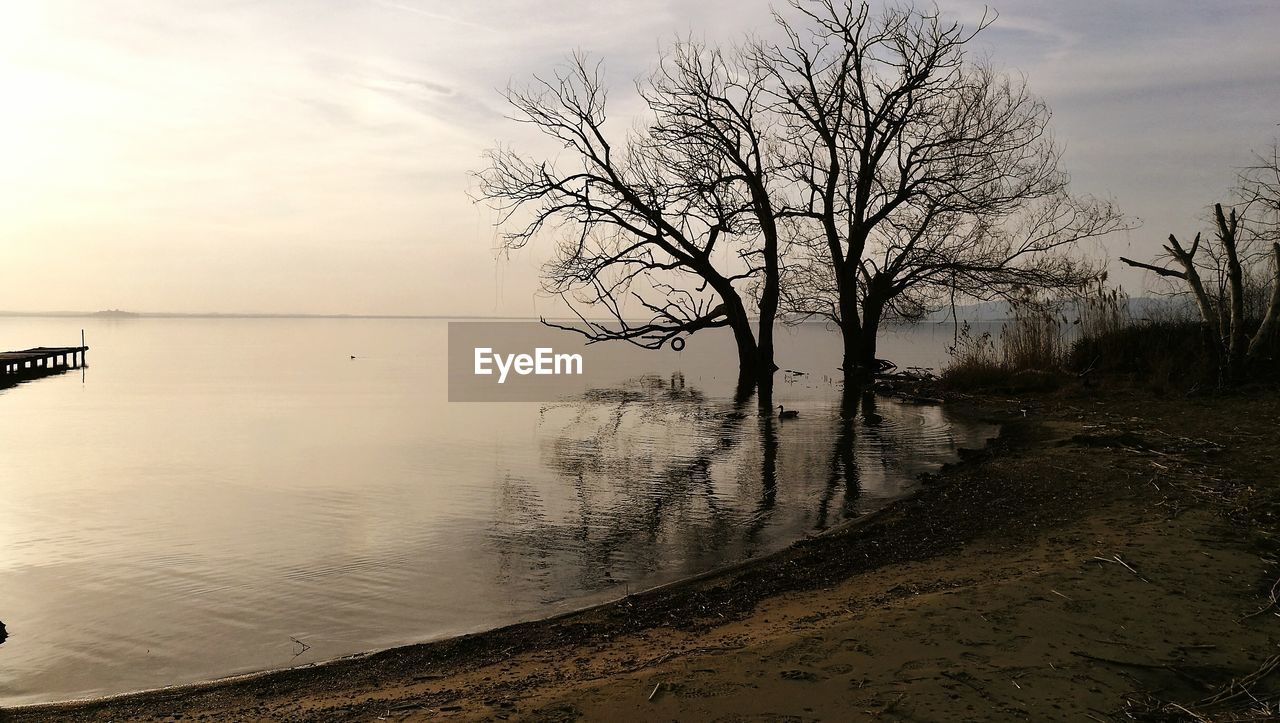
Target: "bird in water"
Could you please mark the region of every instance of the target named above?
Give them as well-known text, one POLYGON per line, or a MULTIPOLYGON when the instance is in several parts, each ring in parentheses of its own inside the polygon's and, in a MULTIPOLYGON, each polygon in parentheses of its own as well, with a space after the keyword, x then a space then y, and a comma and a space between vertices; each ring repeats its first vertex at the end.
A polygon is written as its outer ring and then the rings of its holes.
POLYGON ((799 417, 799 412, 795 410, 787 410, 781 405, 779 405, 779 419, 791 419, 799 417))

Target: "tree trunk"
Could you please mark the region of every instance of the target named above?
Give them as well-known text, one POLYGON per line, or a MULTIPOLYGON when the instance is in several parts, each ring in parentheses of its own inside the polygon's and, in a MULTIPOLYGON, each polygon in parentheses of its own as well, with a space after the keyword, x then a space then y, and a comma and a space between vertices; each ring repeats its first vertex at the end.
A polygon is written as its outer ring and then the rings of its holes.
MULTIPOLYGON (((757 212, 764 238, 764 279, 759 302, 758 365, 757 372, 762 392, 771 391, 773 375, 777 368, 774 359, 774 326, 780 297, 777 230, 772 209, 757 201, 757 212)), ((753 189, 756 199, 768 199, 768 194, 762 186, 756 185, 753 189)))
POLYGON ((1273 255, 1273 271, 1271 293, 1261 324, 1250 344, 1247 354, 1247 360, 1253 361, 1259 358, 1267 348, 1280 318, 1280 243, 1273 243, 1272 249, 1273 255))
POLYGON ((733 331, 739 365, 738 386, 739 393, 755 387, 759 377, 759 354, 754 334, 750 322, 740 301, 734 298, 729 304, 728 316, 731 330, 733 331))
POLYGON ((1227 254, 1228 297, 1229 312, 1225 343, 1227 351, 1227 378, 1230 383, 1238 382, 1242 376, 1246 350, 1246 337, 1244 310, 1243 274, 1237 251, 1236 235, 1237 217, 1233 208, 1228 219, 1225 215, 1221 204, 1215 204, 1215 215, 1219 230, 1219 239, 1227 254))
POLYGON ((843 356, 841 368, 847 380, 861 376, 860 371, 865 355, 863 348, 863 330, 858 305, 856 279, 852 273, 841 273, 837 278, 838 283, 839 325, 841 331, 843 344, 843 356))
POLYGON ((774 408, 773 399, 774 376, 772 372, 762 370, 758 370, 755 381, 758 402, 758 406, 762 414, 767 415, 772 415, 774 408))
POLYGON ((1205 336, 1207 348, 1218 376, 1217 383, 1221 384, 1226 382, 1228 362, 1228 351, 1224 342, 1223 322, 1220 314, 1207 294, 1195 264, 1194 257, 1200 245, 1201 235, 1197 234, 1189 250, 1183 248, 1175 236, 1171 234, 1168 238, 1170 243, 1166 248, 1182 266, 1183 270, 1181 274, 1171 274, 1186 280, 1201 315, 1202 332, 1205 336))
POLYGON ((758 390, 760 406, 764 413, 771 414, 772 410, 774 376, 777 369, 774 358, 774 323, 778 301, 778 287, 775 279, 771 285, 767 280, 762 294, 759 333, 759 339, 757 343, 755 377, 758 390))
POLYGON ((843 345, 843 355, 841 369, 847 379, 859 376, 859 371, 861 367, 861 361, 864 356, 862 348, 862 334, 860 324, 854 323, 847 323, 842 320, 840 327, 843 345))
POLYGON ((842 327, 844 350, 844 359, 842 368, 846 379, 865 379, 873 375, 878 369, 876 360, 877 348, 877 328, 863 324, 853 328, 842 327))
POLYGON ((879 326, 881 322, 882 306, 878 300, 864 299, 864 304, 862 328, 863 340, 862 346, 863 354, 862 364, 871 374, 879 370, 877 361, 878 335, 879 326))
POLYGON ((841 322, 844 347, 843 369, 846 379, 864 379, 874 374, 877 370, 877 341, 878 329, 881 319, 881 309, 878 303, 864 300, 861 319, 855 313, 852 324, 841 322))
POLYGON ((759 360, 754 337, 749 323, 744 317, 741 322, 735 321, 730 324, 734 334, 739 363, 738 389, 754 388, 759 379, 759 360))
POLYGON ((754 332, 743 301, 730 281, 722 277, 716 276, 708 281, 721 298, 728 324, 734 336, 739 365, 739 373, 737 383, 737 394, 741 395, 755 388, 760 376, 760 352, 754 332))

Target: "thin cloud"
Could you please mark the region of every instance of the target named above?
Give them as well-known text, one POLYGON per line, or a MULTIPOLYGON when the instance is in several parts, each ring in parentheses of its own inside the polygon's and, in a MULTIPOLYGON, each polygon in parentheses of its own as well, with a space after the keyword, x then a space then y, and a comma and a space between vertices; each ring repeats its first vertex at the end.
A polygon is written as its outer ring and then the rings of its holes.
POLYGON ((368 0, 373 4, 386 8, 405 12, 429 18, 438 21, 481 30, 491 30, 490 26, 454 16, 446 15, 426 10, 418 7, 392 2, 388 0, 368 0))

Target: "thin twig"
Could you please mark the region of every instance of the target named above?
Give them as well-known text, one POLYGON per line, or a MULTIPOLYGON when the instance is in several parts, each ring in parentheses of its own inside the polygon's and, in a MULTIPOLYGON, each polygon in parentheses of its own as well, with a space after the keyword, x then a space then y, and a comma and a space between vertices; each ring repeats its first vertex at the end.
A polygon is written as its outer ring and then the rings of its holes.
POLYGON ((1269 592, 1269 600, 1268 604, 1256 611, 1239 618, 1237 622, 1249 619, 1265 613, 1280 605, 1280 578, 1278 578, 1272 586, 1269 592))

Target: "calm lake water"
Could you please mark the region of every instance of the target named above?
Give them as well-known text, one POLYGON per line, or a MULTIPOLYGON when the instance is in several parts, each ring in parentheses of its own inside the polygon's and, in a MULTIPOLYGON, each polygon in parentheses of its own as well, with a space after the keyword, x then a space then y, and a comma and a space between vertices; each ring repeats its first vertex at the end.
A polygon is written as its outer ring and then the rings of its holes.
MULTIPOLYGON (((729 339, 698 336, 699 353, 637 353, 634 367, 620 368, 604 393, 558 403, 448 403, 445 369, 446 322, 421 320, 225 319, 0 319, 0 350, 75 343, 86 328, 89 368, 0 390, 0 615, 11 635, 0 647, 0 706, 131 691, 285 666, 488 628, 606 600, 783 547, 809 533, 865 513, 912 490, 917 475, 953 458, 956 446, 980 447, 996 429, 950 419, 943 408, 878 401, 854 411, 831 379, 839 362, 839 337, 816 324, 781 331, 779 366, 810 372, 801 378, 780 375, 774 401, 801 411, 798 420, 763 419, 731 398, 733 359, 729 339)), ((953 336, 951 325, 890 331, 880 353, 902 365, 937 366, 953 336)))

